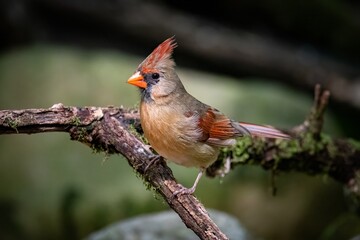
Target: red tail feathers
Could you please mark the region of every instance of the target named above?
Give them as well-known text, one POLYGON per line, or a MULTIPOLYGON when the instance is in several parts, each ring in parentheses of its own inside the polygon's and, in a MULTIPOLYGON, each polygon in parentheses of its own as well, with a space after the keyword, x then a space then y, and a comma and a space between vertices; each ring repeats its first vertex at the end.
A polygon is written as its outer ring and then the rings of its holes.
POLYGON ((239 122, 240 125, 245 128, 250 132, 252 136, 255 136, 269 138, 275 138, 290 139, 291 137, 287 134, 279 130, 269 126, 264 126, 253 124, 241 122, 239 122))

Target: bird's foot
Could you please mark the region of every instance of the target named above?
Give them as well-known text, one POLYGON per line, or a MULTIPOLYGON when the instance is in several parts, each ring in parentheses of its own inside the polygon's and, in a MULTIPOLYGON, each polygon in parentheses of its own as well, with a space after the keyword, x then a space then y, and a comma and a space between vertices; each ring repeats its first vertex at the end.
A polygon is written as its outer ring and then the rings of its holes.
POLYGON ((148 163, 145 167, 144 169, 144 173, 146 173, 151 166, 157 163, 161 160, 162 160, 162 156, 158 155, 154 155, 156 156, 151 157, 150 161, 148 163))
POLYGON ((178 184, 180 187, 180 189, 174 192, 170 200, 172 201, 176 196, 183 195, 190 195, 194 193, 197 185, 199 181, 205 170, 205 168, 200 168, 200 170, 192 187, 190 188, 183 187, 182 185, 178 184))
POLYGON ((180 189, 176 191, 175 191, 171 197, 171 201, 176 197, 182 195, 190 195, 194 193, 196 188, 196 187, 187 188, 183 186, 180 184, 178 184, 181 189, 180 189))

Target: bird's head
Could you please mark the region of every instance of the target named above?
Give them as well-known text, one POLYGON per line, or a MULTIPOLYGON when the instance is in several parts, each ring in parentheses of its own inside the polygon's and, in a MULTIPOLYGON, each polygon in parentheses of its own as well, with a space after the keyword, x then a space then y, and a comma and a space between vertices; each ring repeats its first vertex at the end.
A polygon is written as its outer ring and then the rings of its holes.
POLYGON ((184 88, 174 69, 175 63, 172 57, 173 50, 177 45, 174 37, 172 37, 167 39, 156 48, 138 67, 134 74, 129 78, 127 82, 140 88, 142 95, 142 100, 153 100, 157 98, 167 96, 175 91, 180 90, 184 88))

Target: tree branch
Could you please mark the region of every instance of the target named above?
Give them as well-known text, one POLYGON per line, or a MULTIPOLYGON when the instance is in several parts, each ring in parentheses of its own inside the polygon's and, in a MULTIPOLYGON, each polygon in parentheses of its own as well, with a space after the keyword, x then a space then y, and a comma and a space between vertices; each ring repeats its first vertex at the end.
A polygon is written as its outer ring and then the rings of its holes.
POLYGON ((291 140, 286 141, 270 139, 240 139, 237 144, 233 149, 224 149, 218 161, 207 169, 207 175, 213 177, 219 175, 224 175, 225 164, 224 159, 231 162, 231 168, 240 165, 260 165, 265 169, 270 170, 276 173, 281 172, 297 171, 313 175, 327 175, 345 185, 356 198, 360 200, 360 184, 359 180, 360 160, 360 143, 350 139, 334 139, 329 136, 322 133, 323 120, 323 116, 328 103, 330 92, 326 90, 322 90, 320 85, 316 85, 314 103, 308 116, 302 124, 293 128, 289 133, 295 137, 291 140))
POLYGON ((155 155, 137 138, 129 131, 129 126, 133 125, 136 129, 139 125, 139 115, 136 111, 110 107, 106 108, 88 107, 81 108, 73 107, 65 107, 61 104, 57 104, 48 109, 4 110, 0 111, 0 134, 8 134, 25 133, 30 134, 46 132, 68 132, 72 140, 76 140, 82 142, 96 150, 104 151, 110 154, 115 153, 120 153, 126 157, 130 166, 134 168, 156 192, 160 194, 174 211, 176 211, 188 228, 192 229, 201 239, 228 239, 210 218, 203 205, 192 195, 182 195, 176 198, 172 199, 173 193, 180 188, 175 180, 171 170, 166 165, 164 161, 161 161, 153 168, 145 173, 144 170, 148 163, 155 155))
MULTIPOLYGON (((25 133, 29 134, 47 132, 68 132, 73 140, 82 142, 96 150, 104 151, 110 154, 120 153, 126 157, 129 163, 145 180, 151 187, 155 189, 178 214, 186 225, 190 228, 202 239, 228 239, 209 217, 203 205, 192 195, 182 195, 172 200, 173 193, 179 189, 171 171, 166 165, 164 161, 159 161, 156 166, 148 171, 144 171, 147 163, 156 156, 135 135, 139 136, 141 130, 138 111, 112 107, 103 108, 95 107, 65 107, 61 104, 57 104, 48 109, 0 110, 0 134, 8 134, 25 133)), ((253 139, 247 138, 239 140, 233 149, 224 149, 216 162, 207 169, 207 176, 217 176, 226 174, 231 167, 247 164, 257 164, 275 173, 281 171, 298 171, 310 174, 326 174, 344 184, 360 200, 358 173, 360 168, 360 144, 350 140, 342 139, 333 139, 321 133, 323 122, 323 116, 330 95, 329 91, 322 91, 321 86, 316 86, 314 104, 309 115, 301 125, 293 128, 289 133, 295 137, 291 140, 253 139)))

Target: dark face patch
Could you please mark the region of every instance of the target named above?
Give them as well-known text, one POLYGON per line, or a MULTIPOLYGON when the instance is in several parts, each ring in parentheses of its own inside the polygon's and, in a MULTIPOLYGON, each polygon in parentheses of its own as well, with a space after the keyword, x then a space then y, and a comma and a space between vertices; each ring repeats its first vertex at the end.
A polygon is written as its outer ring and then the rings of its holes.
POLYGON ((160 75, 160 74, 156 72, 152 73, 150 72, 148 73, 147 73, 143 75, 144 77, 145 82, 150 86, 155 85, 158 81, 159 83, 160 75))
POLYGON ((156 85, 160 80, 160 74, 156 72, 148 72, 143 74, 144 80, 147 84, 147 85, 146 89, 140 89, 142 98, 143 100, 147 101, 151 100, 150 96, 152 88, 152 86, 156 85))

